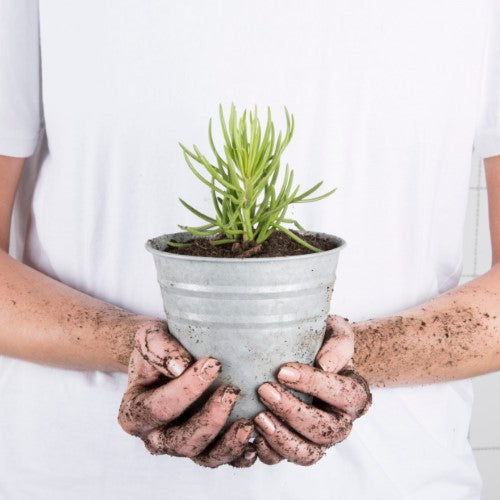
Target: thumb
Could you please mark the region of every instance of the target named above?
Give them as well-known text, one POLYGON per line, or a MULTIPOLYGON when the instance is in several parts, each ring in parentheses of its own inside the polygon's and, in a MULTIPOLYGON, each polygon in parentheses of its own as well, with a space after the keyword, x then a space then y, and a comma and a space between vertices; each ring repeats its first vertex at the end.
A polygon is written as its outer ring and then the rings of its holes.
POLYGON ((354 354, 354 332, 351 325, 347 319, 336 315, 329 315, 326 322, 325 340, 321 348, 316 357, 316 364, 324 371, 333 373, 337 373, 344 368, 349 367, 354 354))
POLYGON ((135 338, 136 348, 144 360, 162 374, 170 378, 175 378, 182 374, 187 367, 191 364, 192 358, 188 351, 169 333, 166 323, 158 320, 153 320, 144 324, 138 331, 135 338))

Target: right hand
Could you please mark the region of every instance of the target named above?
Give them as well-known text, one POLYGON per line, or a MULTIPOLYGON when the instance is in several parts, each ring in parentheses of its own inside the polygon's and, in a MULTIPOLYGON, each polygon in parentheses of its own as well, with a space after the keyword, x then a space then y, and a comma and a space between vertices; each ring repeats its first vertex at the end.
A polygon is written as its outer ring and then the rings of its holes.
POLYGON ((224 464, 247 468, 254 463, 257 455, 254 447, 249 442, 254 428, 250 419, 238 419, 219 437, 238 398, 239 389, 230 385, 220 385, 199 411, 182 423, 175 423, 176 419, 201 396, 215 381, 222 369, 220 362, 208 356, 193 363, 190 354, 168 331, 166 323, 154 319, 140 326, 135 336, 135 346, 130 358, 128 373, 128 386, 120 406, 118 421, 124 431, 143 440, 147 449, 153 454, 166 454, 179 457, 189 457, 199 465, 214 468, 224 464))
POLYGON ((327 317, 324 343, 316 358, 316 366, 294 362, 287 363, 281 367, 277 374, 278 383, 268 382, 259 387, 258 392, 260 399, 270 409, 254 417, 259 435, 254 441, 260 460, 269 465, 276 464, 284 458, 293 463, 305 466, 313 465, 324 456, 326 449, 344 440, 351 433, 353 421, 363 415, 369 409, 372 399, 368 384, 361 376, 354 371, 353 360, 355 335, 352 326, 347 319, 337 316, 331 315, 327 317), (313 403, 305 403, 287 390, 290 389, 314 396, 313 403))

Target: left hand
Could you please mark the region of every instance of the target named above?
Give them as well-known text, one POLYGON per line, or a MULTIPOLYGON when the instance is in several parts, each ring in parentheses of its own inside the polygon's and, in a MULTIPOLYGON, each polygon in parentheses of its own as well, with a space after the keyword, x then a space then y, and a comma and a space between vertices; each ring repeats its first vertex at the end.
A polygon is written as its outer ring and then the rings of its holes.
POLYGON ((191 355, 170 333, 165 322, 152 319, 141 324, 135 334, 135 347, 130 358, 128 387, 123 397, 119 412, 118 421, 124 431, 143 440, 148 451, 156 455, 166 454, 178 457, 189 457, 198 465, 213 468, 226 464, 238 467, 249 467, 256 461, 256 454, 253 445, 249 443, 254 427, 249 419, 238 419, 222 432, 237 400, 239 391, 236 387, 226 384, 219 386, 206 401, 202 407, 187 418, 186 410, 191 407, 206 393, 216 380, 222 369, 221 363, 211 357, 205 357, 193 362, 191 355))
POLYGON ((299 363, 287 363, 280 368, 277 377, 281 384, 270 382, 262 384, 258 390, 260 400, 272 411, 265 411, 256 416, 254 420, 259 435, 254 442, 260 460, 269 465, 276 464, 284 458, 291 462, 305 466, 314 464, 324 455, 327 448, 345 439, 352 429, 352 422, 367 411, 371 403, 371 394, 366 381, 353 370, 352 358, 354 353, 354 334, 350 323, 342 317, 332 315, 328 317, 324 343, 316 358, 316 367, 299 363), (285 387, 314 396, 314 404, 307 404, 289 392, 285 387))

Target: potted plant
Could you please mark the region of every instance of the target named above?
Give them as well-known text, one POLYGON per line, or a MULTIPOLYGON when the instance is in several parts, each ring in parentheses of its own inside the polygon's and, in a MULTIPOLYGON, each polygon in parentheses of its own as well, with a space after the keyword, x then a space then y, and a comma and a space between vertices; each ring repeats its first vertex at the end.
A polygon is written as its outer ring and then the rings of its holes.
POLYGON ((181 144, 186 163, 196 177, 210 189, 214 214, 203 213, 181 198, 180 203, 205 223, 197 227, 181 226, 182 232, 159 236, 148 241, 145 248, 153 254, 169 329, 195 357, 214 356, 223 364, 222 382, 237 385, 241 390, 241 395, 231 418, 252 417, 263 409, 255 391, 260 384, 273 378, 275 370, 288 360, 311 364, 322 343, 334 282, 339 253, 345 242, 339 237, 320 233, 306 232, 299 222, 286 217, 291 204, 319 201, 331 195, 334 190, 315 196, 322 182, 302 192, 294 183, 294 171, 287 165, 282 173, 281 158, 294 133, 294 119, 285 108, 286 132, 277 134, 268 108, 265 129, 261 124, 256 108, 239 116, 233 104, 227 122, 220 106, 220 123, 224 140, 223 149, 219 152, 213 140, 211 119, 209 123, 209 141, 215 160, 210 162, 195 145, 192 151, 181 144))

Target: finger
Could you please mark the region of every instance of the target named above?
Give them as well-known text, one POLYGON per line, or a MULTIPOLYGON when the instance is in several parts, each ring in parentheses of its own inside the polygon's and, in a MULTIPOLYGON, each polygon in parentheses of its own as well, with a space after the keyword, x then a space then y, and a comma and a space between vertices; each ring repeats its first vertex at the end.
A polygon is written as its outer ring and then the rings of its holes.
POLYGON ((347 319, 336 315, 329 315, 326 322, 325 340, 321 348, 316 357, 316 362, 319 367, 325 371, 334 373, 339 371, 347 365, 349 365, 354 354, 354 333, 352 327, 347 319))
POLYGON ((197 456, 192 460, 199 465, 212 468, 218 467, 221 465, 233 462, 244 453, 246 447, 252 434, 254 427, 251 421, 247 419, 239 419, 232 424, 229 428, 215 444, 209 449, 197 456))
POLYGON ((153 455, 166 454, 177 456, 193 457, 201 453, 217 436, 225 424, 238 398, 239 389, 230 385, 224 385, 219 387, 204 405, 202 409, 184 423, 166 428, 162 427, 151 431, 145 440, 146 447, 153 455))
POLYGON ((351 370, 347 371, 342 370, 339 374, 326 372, 308 365, 297 363, 287 363, 280 368, 277 377, 281 383, 297 391, 309 394, 350 415, 353 419, 362 415, 371 402, 371 394, 367 383, 362 377, 351 370))
POLYGON ((263 435, 258 435, 254 441, 254 445, 256 449, 260 461, 267 465, 274 465, 278 463, 282 460, 282 457, 270 447, 266 440, 261 436, 263 435))
POLYGON ((248 443, 240 457, 230 463, 230 465, 236 468, 247 468, 252 466, 256 462, 257 458, 257 453, 255 447, 252 443, 248 443))
POLYGON ((353 369, 343 368, 338 374, 338 375, 352 379, 354 382, 363 387, 364 391, 367 396, 365 404, 356 414, 356 419, 362 416, 370 409, 372 402, 372 393, 371 393, 368 381, 353 369))
POLYGON ((182 374, 187 367, 191 363, 192 359, 189 353, 173 336, 168 333, 164 323, 156 321, 152 321, 142 326, 135 336, 135 347, 146 363, 152 366, 164 375, 170 378, 177 377, 182 374))
POLYGON ((213 358, 203 358, 191 366, 179 377, 155 389, 144 390, 140 387, 133 387, 128 389, 123 398, 119 413, 119 423, 126 432, 135 435, 144 435, 159 426, 170 422, 181 414, 209 388, 221 371, 221 363, 213 358))
POLYGON ((331 446, 345 439, 352 429, 352 420, 348 415, 338 412, 327 412, 313 406, 302 401, 278 384, 272 383, 267 383, 259 386, 258 393, 261 401, 276 415, 286 421, 286 423, 300 434, 309 440, 319 445, 331 446))
POLYGON ((305 440, 288 428, 269 412, 263 412, 255 417, 256 428, 263 436, 271 447, 280 455, 289 461, 297 464, 307 466, 316 463, 324 454, 324 448, 320 446, 305 440))

